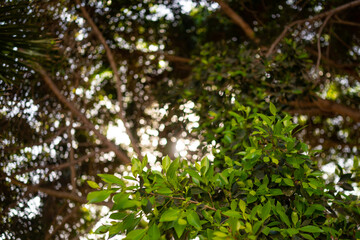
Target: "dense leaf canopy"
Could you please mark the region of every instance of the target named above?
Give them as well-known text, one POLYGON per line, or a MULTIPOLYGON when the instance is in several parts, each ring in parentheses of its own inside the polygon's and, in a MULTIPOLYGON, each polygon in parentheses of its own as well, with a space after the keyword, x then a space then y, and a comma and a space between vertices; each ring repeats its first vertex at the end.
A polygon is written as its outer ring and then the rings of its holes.
MULTIPOLYGON (((159 167, 161 159, 167 155, 172 159, 180 157, 195 163, 207 155, 219 171, 227 168, 225 157, 238 162, 244 157, 238 154, 237 145, 249 139, 250 132, 247 127, 233 129, 230 123, 236 116, 236 102, 250 107, 259 113, 270 115, 269 101, 279 110, 290 114, 298 125, 294 136, 320 152, 310 158, 318 168, 327 170, 326 182, 335 182, 338 188, 352 191, 359 180, 355 173, 350 172, 360 144, 360 93, 359 76, 360 38, 360 1, 324 0, 275 1, 197 0, 120 0, 32 1, 9 0, 0 2, 0 115, 1 157, 0 164, 1 212, 0 239, 76 239, 90 231, 101 215, 101 208, 85 205, 90 188, 86 181, 100 182, 97 174, 129 174, 131 156, 141 160, 147 153, 150 166, 159 167)), ((96 204, 110 206, 109 202, 100 202, 96 204)))

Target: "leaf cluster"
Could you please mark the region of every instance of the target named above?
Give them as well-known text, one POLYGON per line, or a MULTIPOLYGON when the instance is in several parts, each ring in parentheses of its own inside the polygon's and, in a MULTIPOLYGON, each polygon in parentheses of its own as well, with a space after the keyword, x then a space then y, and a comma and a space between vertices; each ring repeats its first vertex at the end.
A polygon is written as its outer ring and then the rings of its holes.
MULTIPOLYGON (((242 141, 237 153, 240 157, 235 160, 225 155, 222 160, 226 166, 220 170, 206 157, 198 162, 192 163, 178 158, 172 161, 168 157, 162 158, 162 171, 147 169, 147 157, 142 162, 134 158, 132 162, 132 176, 117 177, 113 175, 103 174, 99 175, 108 184, 100 190, 92 192, 87 196, 90 203, 101 202, 110 197, 114 204, 111 210, 111 224, 101 226, 95 233, 109 232, 110 237, 120 234, 125 234, 127 239, 167 239, 171 236, 175 239, 192 239, 196 237, 203 239, 330 239, 334 238, 353 239, 360 235, 357 228, 360 215, 357 199, 336 189, 333 184, 326 184, 322 177, 323 173, 310 161, 315 152, 309 151, 308 146, 291 135, 297 125, 292 123, 291 116, 279 117, 274 105, 270 104, 270 116, 255 112, 237 103, 238 111, 230 113, 234 119, 232 131, 238 128, 246 128, 249 133, 247 141, 242 141)), ((95 182, 89 182, 90 187, 100 188, 95 182)))

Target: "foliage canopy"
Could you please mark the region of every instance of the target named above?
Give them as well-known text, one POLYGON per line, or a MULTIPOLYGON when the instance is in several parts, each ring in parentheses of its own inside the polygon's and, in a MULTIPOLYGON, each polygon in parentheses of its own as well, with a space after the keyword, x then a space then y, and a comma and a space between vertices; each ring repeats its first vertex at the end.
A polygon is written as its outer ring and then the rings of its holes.
MULTIPOLYGON (((229 187, 211 179, 222 174, 230 182, 230 169, 242 167, 244 155, 238 154, 254 146, 248 139, 255 126, 264 127, 262 116, 272 116, 274 109, 267 106, 271 101, 279 112, 286 112, 298 126, 294 129, 295 137, 286 132, 288 139, 299 139, 303 145, 294 140, 294 149, 304 158, 303 169, 307 171, 327 170, 324 180, 316 176, 304 175, 303 182, 308 183, 308 178, 320 181, 322 185, 317 188, 330 195, 312 195, 325 210, 316 209, 308 216, 283 199, 288 195, 268 196, 250 203, 244 194, 240 198, 247 204, 244 216, 257 206, 271 204, 270 216, 263 221, 256 234, 263 234, 262 229, 276 218, 280 229, 299 229, 307 225, 319 227, 325 232, 314 233, 298 232, 316 237, 325 237, 329 232, 322 226, 331 226, 335 235, 348 234, 355 237, 354 226, 345 224, 354 220, 358 213, 355 205, 340 206, 354 200, 344 196, 337 198, 344 189, 351 192, 359 181, 357 159, 360 142, 359 65, 360 49, 359 12, 360 0, 265 1, 259 0, 186 0, 64 0, 60 1, 42 0, 5 0, 0 5, 0 33, 0 235, 2 239, 77 239, 89 232, 103 215, 100 206, 111 206, 109 202, 97 202, 98 207, 86 205, 88 193, 93 191, 86 181, 100 182, 101 177, 96 174, 119 174, 124 178, 130 171, 131 157, 141 160, 147 154, 149 166, 160 167, 162 159, 187 159, 189 163, 178 160, 181 166, 202 176, 195 163, 207 156, 215 173, 208 181, 209 187, 220 187, 225 193, 229 187), (325 221, 324 215, 332 219, 331 212, 323 202, 334 197, 331 203, 347 212, 331 208, 340 218, 332 223, 325 221), (237 103, 250 107, 262 120, 258 122, 243 113, 237 103), (282 219, 275 208, 279 202, 289 219, 291 228, 282 219), (299 223, 294 224, 290 213, 293 209, 297 214, 299 223), (313 223, 304 222, 314 216, 313 223), (301 148, 305 143, 310 152, 301 148), (332 184, 336 185, 335 192, 331 192, 332 184), (315 150, 322 150, 317 154, 310 154, 315 150)), ((268 175, 268 189, 287 188, 297 191, 308 187, 296 184, 295 175, 297 168, 289 163, 289 176, 279 174, 278 184, 268 175), (291 179, 295 186, 285 186, 291 179)), ((199 214, 200 224, 233 224, 240 220, 245 227, 247 220, 254 231, 255 218, 263 220, 259 215, 211 223, 200 215, 202 211, 190 203, 188 211, 195 217, 187 223, 198 221, 192 211, 199 214)), ((262 166, 270 166, 266 171, 275 171, 276 159, 282 167, 282 150, 288 146, 273 145, 278 154, 262 166)), ((234 176, 252 180, 255 193, 264 182, 265 176, 234 176)), ((286 129, 284 118, 276 117, 274 128, 286 129)), ((238 206, 231 211, 231 202, 224 202, 219 210, 240 212, 238 206)), ((145 171, 147 178, 167 179, 165 171, 159 175, 145 171)), ((184 231, 194 235, 197 227, 189 224, 184 231)), ((310 194, 305 190, 297 195, 300 202, 310 194)), ((272 132, 269 123, 257 136, 272 132)), ((284 238, 295 233, 274 230, 284 238)), ((205 193, 199 192, 196 201, 206 201, 205 193)), ((197 180, 192 177, 186 180, 194 189, 197 180)), ((161 228, 171 225, 171 221, 164 221, 161 228)), ((241 229, 242 233, 252 235, 251 231, 241 229)), ((279 141, 288 142, 278 136, 272 136, 279 141)))

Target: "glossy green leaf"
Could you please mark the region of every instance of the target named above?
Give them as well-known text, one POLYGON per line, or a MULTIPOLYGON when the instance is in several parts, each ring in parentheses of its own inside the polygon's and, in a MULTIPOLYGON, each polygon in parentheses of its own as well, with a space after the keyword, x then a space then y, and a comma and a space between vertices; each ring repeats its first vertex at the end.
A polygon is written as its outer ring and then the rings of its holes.
POLYGON ((191 210, 189 211, 187 211, 187 220, 189 224, 193 226, 200 231, 201 227, 200 219, 197 213, 191 210))
POLYGON ((112 192, 113 191, 107 190, 103 190, 101 191, 97 191, 91 192, 87 195, 87 199, 89 202, 90 203, 94 203, 101 202, 105 200, 109 197, 112 192))
POLYGON ((270 103, 270 107, 269 105, 270 111, 272 114, 272 115, 276 116, 277 112, 277 110, 275 106, 271 101, 270 103))
POLYGON ((98 176, 102 178, 102 180, 108 183, 112 183, 117 184, 122 186, 126 186, 125 185, 122 179, 119 178, 114 175, 108 174, 98 174, 98 176))
POLYGON ((160 233, 159 227, 155 224, 153 224, 149 229, 148 231, 149 239, 153 240, 157 240, 160 239, 161 234, 160 233))
POLYGON ((312 233, 320 233, 324 231, 320 228, 316 226, 308 225, 300 228, 299 229, 300 231, 312 233))
POLYGON ((178 219, 180 211, 179 209, 173 209, 171 208, 167 210, 161 215, 160 222, 164 222, 175 221, 177 219, 178 219))
POLYGON ((146 229, 135 229, 137 230, 132 230, 134 231, 129 232, 124 240, 138 240, 142 239, 142 238, 146 233, 146 229))

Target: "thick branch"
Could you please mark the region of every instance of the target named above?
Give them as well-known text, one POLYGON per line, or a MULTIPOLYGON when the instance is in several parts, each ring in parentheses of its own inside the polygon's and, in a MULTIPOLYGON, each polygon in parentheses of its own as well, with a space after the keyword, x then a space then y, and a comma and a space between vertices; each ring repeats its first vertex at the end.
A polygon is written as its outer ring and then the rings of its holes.
POLYGON ((109 148, 106 149, 100 149, 99 151, 95 151, 88 154, 79 158, 80 159, 75 160, 72 162, 68 162, 61 164, 57 165, 53 165, 41 166, 19 171, 13 174, 14 176, 19 175, 30 172, 40 169, 48 169, 49 171, 49 172, 57 170, 59 170, 79 164, 85 161, 99 153, 104 152, 108 152, 112 150, 109 148))
POLYGON ((285 27, 283 31, 276 39, 272 44, 267 53, 266 54, 267 57, 271 55, 278 44, 286 35, 290 28, 296 25, 305 23, 306 22, 312 22, 319 19, 326 17, 330 15, 330 16, 334 14, 349 8, 354 7, 360 5, 360 0, 355 0, 355 1, 345 4, 333 9, 317 15, 310 17, 309 18, 295 21, 286 26, 285 27))
POLYGON ((255 34, 251 27, 244 21, 242 17, 237 14, 234 10, 232 10, 228 4, 221 0, 213 0, 216 2, 220 5, 221 8, 225 13, 227 15, 239 26, 240 26, 245 33, 249 38, 257 43, 259 42, 259 38, 258 40, 255 36, 255 34))
POLYGON ((70 109, 70 110, 89 130, 93 131, 96 136, 106 145, 113 151, 123 164, 127 164, 131 162, 130 161, 128 157, 122 152, 117 148, 117 146, 95 128, 94 124, 89 121, 75 106, 73 106, 75 105, 65 98, 57 87, 47 73, 40 65, 36 64, 34 64, 34 69, 36 69, 40 74, 43 78, 45 82, 60 101, 61 102, 70 109))
POLYGON ((324 113, 331 114, 335 114, 340 115, 344 117, 349 117, 355 121, 356 122, 360 122, 360 111, 357 109, 352 108, 335 102, 317 97, 314 98, 317 98, 313 101, 296 100, 296 101, 289 102, 285 103, 298 109, 311 109, 311 112, 314 112, 316 108, 322 112, 324 113))
POLYGON ((124 106, 121 89, 121 82, 120 77, 118 72, 118 68, 112 52, 110 48, 106 42, 106 40, 99 29, 86 10, 81 4, 81 0, 76 0, 76 2, 80 7, 80 9, 84 17, 87 21, 91 27, 93 31, 103 46, 104 46, 108 60, 113 71, 114 78, 116 86, 117 92, 117 97, 120 108, 119 116, 124 125, 126 132, 130 139, 133 148, 136 153, 140 159, 142 159, 142 155, 138 143, 131 132, 127 122, 125 113, 124 106))
MULTIPOLYGON (((36 186, 28 185, 17 180, 11 177, 7 177, 12 181, 10 182, 18 186, 26 188, 30 191, 33 192, 42 192, 46 194, 57 198, 68 199, 78 203, 87 204, 88 202, 86 198, 78 196, 74 193, 64 192, 36 186)), ((112 207, 112 203, 110 202, 101 202, 96 204, 101 205, 109 207, 112 207)))

